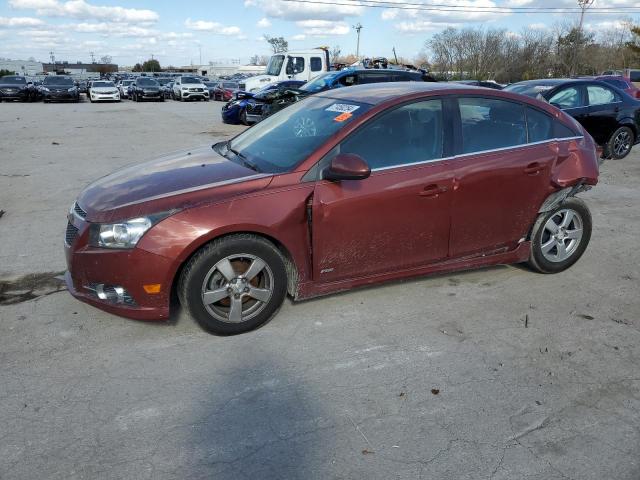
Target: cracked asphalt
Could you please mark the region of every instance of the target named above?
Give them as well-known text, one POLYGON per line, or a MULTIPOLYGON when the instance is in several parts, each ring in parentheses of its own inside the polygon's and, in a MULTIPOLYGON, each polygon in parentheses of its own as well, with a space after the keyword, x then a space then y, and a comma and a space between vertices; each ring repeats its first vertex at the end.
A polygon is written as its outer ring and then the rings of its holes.
POLYGON ((640 194, 640 148, 625 160, 605 162, 599 186, 581 196, 593 211, 594 230, 591 244, 582 259, 570 270, 557 275, 539 275, 520 267, 504 266, 390 284, 295 304, 286 301, 277 318, 256 332, 228 338, 207 335, 181 311, 169 323, 145 323, 118 318, 78 302, 57 286, 54 276, 64 269, 62 242, 66 213, 77 192, 90 180, 123 166, 165 152, 204 144, 242 129, 219 123, 220 103, 137 104, 125 102, 111 105, 2 104, 0 114, 0 209, 7 211, 0 219, 0 479, 440 479, 637 480, 640 476, 640 194))

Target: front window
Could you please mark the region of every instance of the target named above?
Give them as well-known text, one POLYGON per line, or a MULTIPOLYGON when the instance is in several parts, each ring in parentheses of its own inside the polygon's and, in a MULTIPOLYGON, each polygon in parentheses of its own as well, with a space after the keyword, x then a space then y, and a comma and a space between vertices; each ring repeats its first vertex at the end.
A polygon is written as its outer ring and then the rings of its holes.
POLYGON ((443 117, 442 100, 434 99, 409 104, 386 113, 368 123, 348 138, 340 145, 339 153, 352 153, 361 156, 369 165, 371 169, 378 169, 423 162, 442 158, 443 152, 443 117))
POLYGON ((580 93, 577 87, 568 87, 556 93, 549 99, 549 103, 561 109, 565 109, 574 108, 582 106, 580 98, 580 93))
POLYGON ((48 86, 52 85, 59 86, 67 86, 71 87, 75 85, 72 79, 63 77, 48 76, 44 79, 43 84, 48 86))
POLYGON ((261 172, 276 173, 290 171, 310 155, 334 134, 370 109, 372 105, 356 102, 317 97, 309 97, 269 117, 239 135, 228 143, 229 151, 219 151, 227 156, 232 155, 231 151, 237 152, 238 161, 244 160, 261 172))
POLYGON ((24 77, 16 76, 5 76, 0 79, 1 83, 15 85, 26 85, 27 83, 26 79, 24 77))
POLYGON ((222 85, 223 88, 229 90, 234 90, 238 89, 238 85, 237 83, 229 82, 223 82, 222 85))
POLYGON ((284 55, 273 55, 270 60, 266 70, 266 75, 275 76, 279 76, 284 62, 284 55))
POLYGON ((304 57, 288 57, 288 60, 286 70, 286 75, 294 75, 303 72, 305 68, 305 61, 304 57))

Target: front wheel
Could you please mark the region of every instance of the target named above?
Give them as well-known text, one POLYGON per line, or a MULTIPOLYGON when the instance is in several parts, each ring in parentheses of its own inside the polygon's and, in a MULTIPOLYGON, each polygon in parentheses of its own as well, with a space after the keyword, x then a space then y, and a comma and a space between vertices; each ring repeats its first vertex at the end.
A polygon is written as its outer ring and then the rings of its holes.
POLYGON ((592 221, 590 211, 584 202, 574 197, 570 197, 564 201, 552 211, 540 214, 533 227, 531 239, 531 251, 528 263, 535 270, 542 273, 558 273, 572 266, 582 255, 586 249, 590 239, 592 228, 592 221))
POLYGON ((626 157, 631 151, 634 141, 634 132, 628 126, 622 126, 615 131, 605 146, 605 157, 616 159, 621 159, 626 157))
POLYGON ((204 329, 212 334, 229 335, 243 333, 259 327, 271 319, 279 309, 287 292, 287 273, 282 255, 272 243, 261 237, 249 234, 238 234, 215 240, 198 251, 185 267, 179 281, 178 294, 182 305, 200 325, 204 329))

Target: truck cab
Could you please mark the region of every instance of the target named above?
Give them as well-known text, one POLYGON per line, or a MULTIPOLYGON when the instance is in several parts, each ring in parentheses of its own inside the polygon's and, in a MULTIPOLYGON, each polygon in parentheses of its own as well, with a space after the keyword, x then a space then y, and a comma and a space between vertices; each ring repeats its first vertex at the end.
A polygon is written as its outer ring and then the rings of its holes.
POLYGON ((330 67, 329 58, 329 51, 325 48, 315 48, 308 50, 292 51, 279 53, 275 54, 271 57, 267 66, 265 74, 248 78, 240 83, 240 90, 254 92, 271 83, 284 80, 294 80, 309 81, 324 72, 328 72, 330 67))

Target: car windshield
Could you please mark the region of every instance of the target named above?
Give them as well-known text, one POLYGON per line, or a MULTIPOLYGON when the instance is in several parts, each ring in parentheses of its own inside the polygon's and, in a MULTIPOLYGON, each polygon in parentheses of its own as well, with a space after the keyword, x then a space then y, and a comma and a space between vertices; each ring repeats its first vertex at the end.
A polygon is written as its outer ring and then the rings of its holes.
POLYGON ((525 84, 514 84, 506 87, 503 91, 508 91, 521 94, 532 97, 534 98, 555 87, 555 84, 536 83, 536 84, 527 83, 525 84))
POLYGON ((201 82, 199 79, 191 77, 183 77, 182 79, 182 83, 185 84, 200 84, 201 82))
POLYGON ((238 89, 238 85, 237 83, 229 82, 223 82, 222 85, 223 88, 228 89, 238 89))
POLYGON ((168 78, 159 78, 157 81, 159 84, 163 86, 167 84, 172 80, 168 78))
POLYGON ((137 80, 137 84, 141 86, 158 86, 158 83, 154 80, 146 78, 142 78, 137 80))
POLYGON ((278 76, 282 68, 284 61, 284 55, 273 55, 270 60, 265 73, 267 75, 278 76))
POLYGON ((26 85, 27 83, 26 79, 24 77, 16 76, 5 76, 0 79, 1 83, 5 84, 26 85))
POLYGON ((44 85, 48 85, 73 86, 74 84, 73 80, 69 78, 63 77, 48 76, 44 79, 43 84, 44 85))
POLYGON ((93 82, 92 87, 93 88, 104 88, 115 87, 114 83, 109 81, 96 81, 98 82, 93 82))
POLYGON ((334 134, 370 109, 372 105, 356 102, 317 97, 309 97, 267 118, 239 135, 227 144, 227 150, 218 152, 224 155, 231 156, 253 167, 260 172, 276 173, 290 171, 312 153, 334 134))
POLYGON ((212 88, 216 86, 216 83, 214 82, 207 81, 209 82, 203 82, 205 86, 210 87, 212 88))
POLYGON ((301 86, 300 89, 309 92, 314 93, 329 88, 331 84, 335 78, 338 74, 335 72, 328 73, 322 74, 310 81, 301 86))

